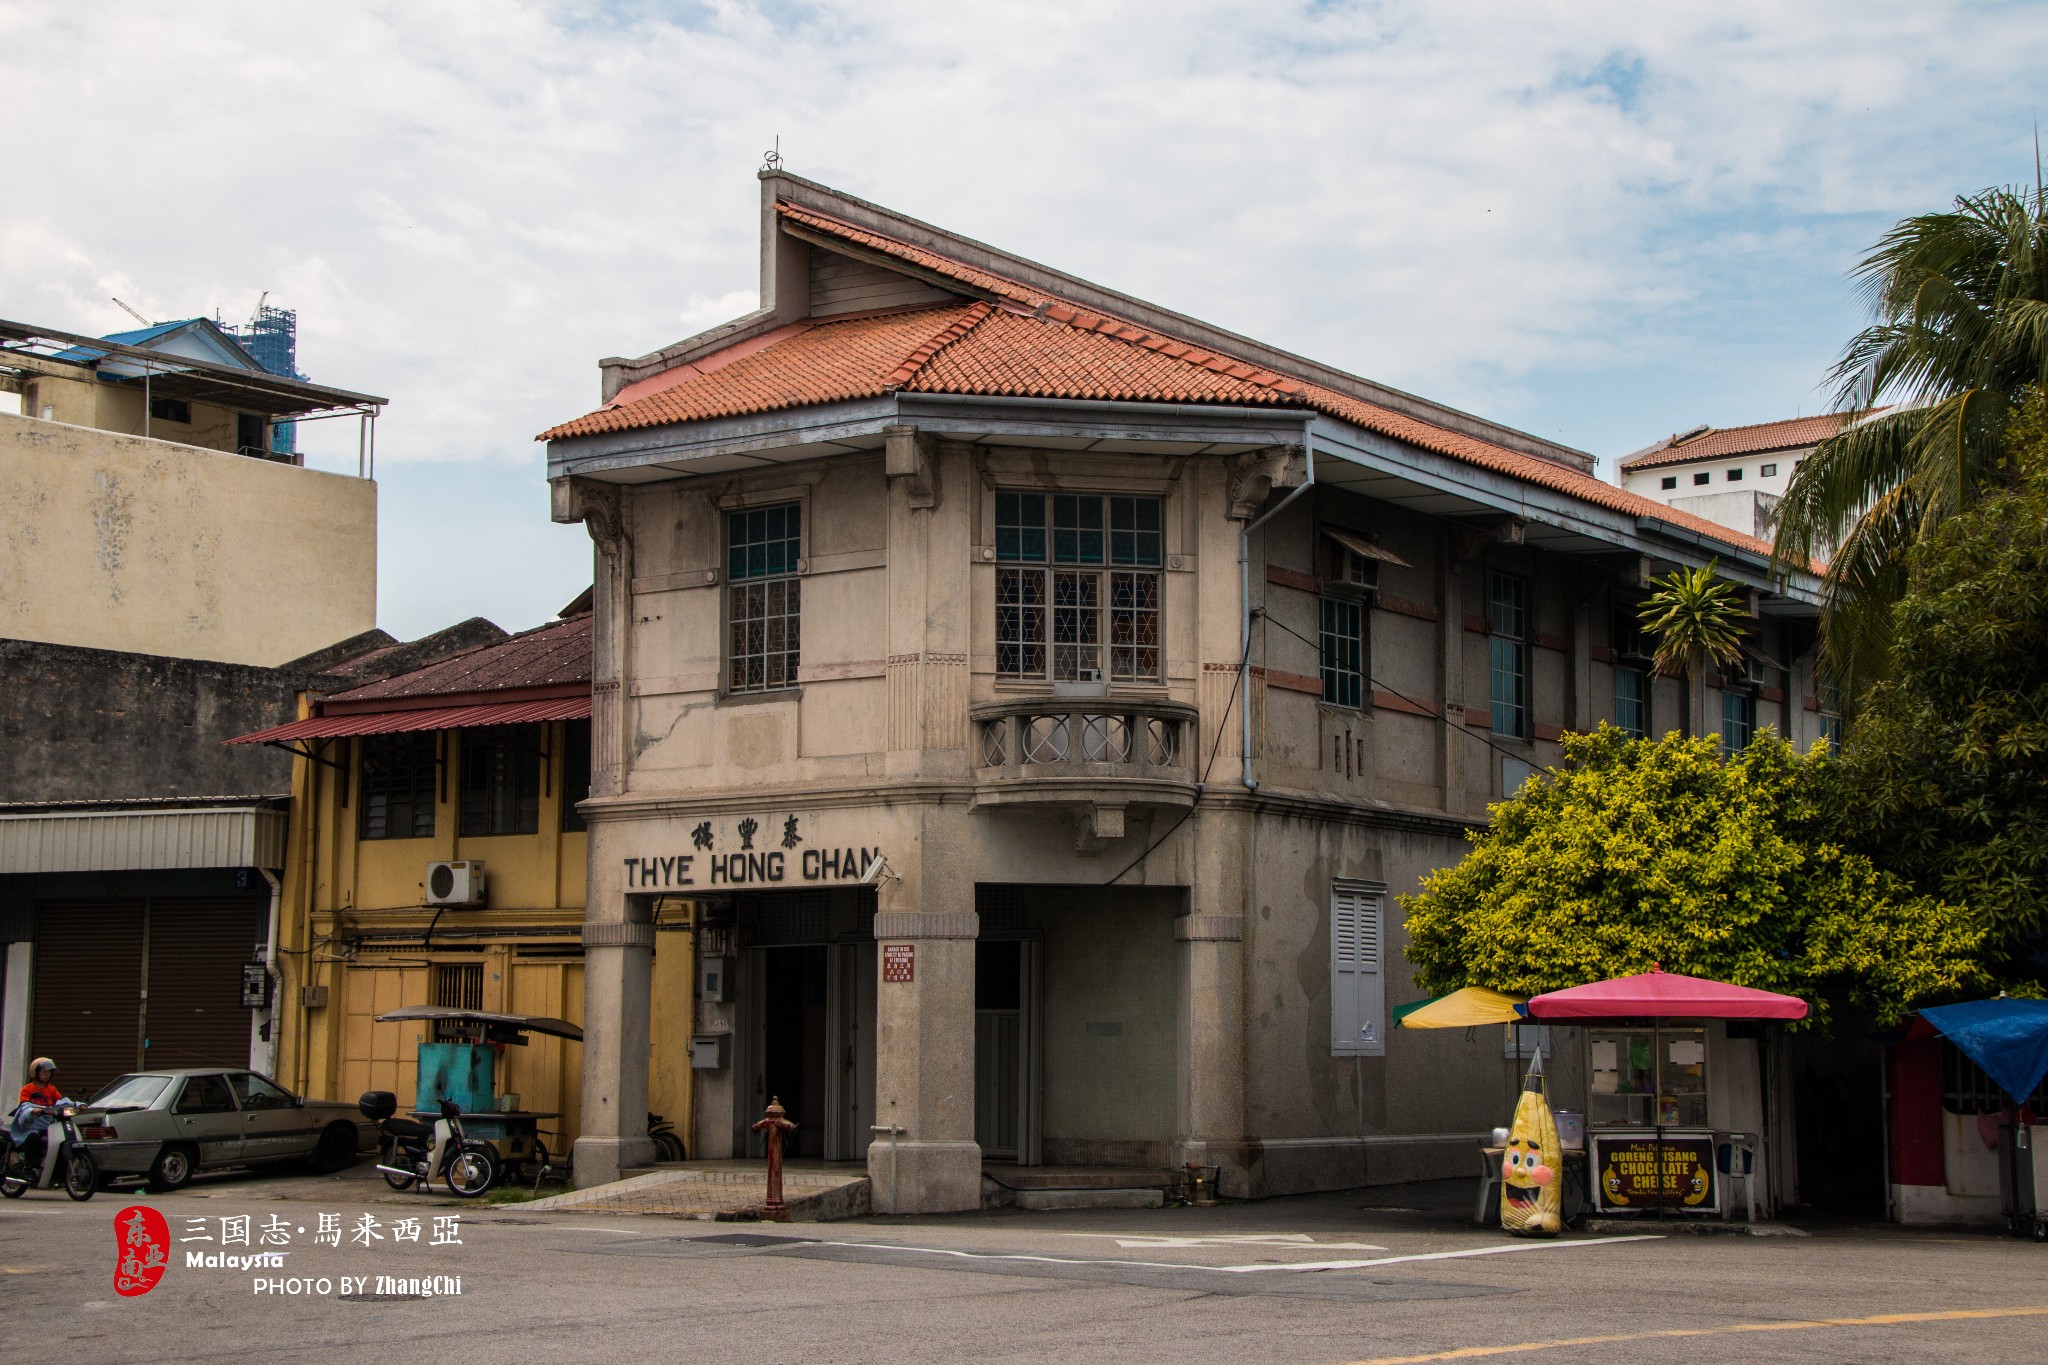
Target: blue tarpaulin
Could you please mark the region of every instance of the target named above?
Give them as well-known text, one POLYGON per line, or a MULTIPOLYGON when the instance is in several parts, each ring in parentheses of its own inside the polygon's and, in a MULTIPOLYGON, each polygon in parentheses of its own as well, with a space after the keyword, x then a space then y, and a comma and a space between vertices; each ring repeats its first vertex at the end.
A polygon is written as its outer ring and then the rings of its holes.
POLYGON ((2024 1103, 2048 1073, 2048 1000, 2000 998, 1922 1009, 1919 1015, 1951 1041, 1994 1080, 2014 1101, 2024 1103))

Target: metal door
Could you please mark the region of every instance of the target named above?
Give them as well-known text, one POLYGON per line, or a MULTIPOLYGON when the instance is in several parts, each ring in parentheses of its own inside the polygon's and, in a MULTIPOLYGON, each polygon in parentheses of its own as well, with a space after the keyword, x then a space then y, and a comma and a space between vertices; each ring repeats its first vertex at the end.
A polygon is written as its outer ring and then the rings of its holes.
POLYGON ((212 898, 152 897, 149 904, 146 1030, 142 1065, 152 1068, 208 1067, 237 1068, 249 1066, 251 1049, 251 1012, 241 1004, 241 967, 257 957, 257 946, 266 932, 267 900, 256 896, 212 898))
POLYGON ((862 1160, 873 1136, 874 1098, 876 983, 876 947, 872 939, 864 942, 833 944, 829 950, 828 1050, 832 1063, 827 1082, 828 1123, 825 1152, 828 1160, 862 1160))
POLYGON ((139 899, 118 900, 49 900, 39 903, 29 1047, 24 1056, 43 1054, 59 1060, 61 1085, 68 1095, 85 1099, 119 1075, 135 1070, 139 1062, 146 901, 139 899))

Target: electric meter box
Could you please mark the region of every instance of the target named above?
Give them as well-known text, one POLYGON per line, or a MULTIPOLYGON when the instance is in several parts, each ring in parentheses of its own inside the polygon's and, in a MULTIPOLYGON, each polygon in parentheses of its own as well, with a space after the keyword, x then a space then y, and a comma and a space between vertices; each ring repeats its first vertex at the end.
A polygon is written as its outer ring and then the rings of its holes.
POLYGON ((714 955, 700 958, 699 963, 698 999, 708 1003, 729 1003, 732 998, 732 978, 734 967, 734 957, 714 955))
POLYGON ((730 1033, 693 1034, 690 1044, 690 1065, 693 1070, 722 1070, 729 1065, 730 1033))

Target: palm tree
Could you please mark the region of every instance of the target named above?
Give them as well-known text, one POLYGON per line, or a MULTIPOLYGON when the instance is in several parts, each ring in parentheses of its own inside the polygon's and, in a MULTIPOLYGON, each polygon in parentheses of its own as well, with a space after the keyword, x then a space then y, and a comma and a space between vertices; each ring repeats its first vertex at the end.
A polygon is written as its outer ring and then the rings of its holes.
POLYGON ((1844 427, 1796 467, 1779 511, 1775 553, 1779 572, 1829 555, 1823 582, 1821 668, 1849 705, 1862 688, 1888 673, 1891 607, 1905 589, 1905 549, 2001 477, 2005 428, 2029 388, 2048 382, 2048 198, 2037 188, 1997 188, 1957 199, 1953 211, 1910 217, 1893 227, 1854 271, 1875 320, 1851 341, 1831 373, 1839 408, 1856 413, 1888 401, 1900 405, 1844 427))
POLYGON ((1638 614, 1644 628, 1657 639, 1653 660, 1658 670, 1683 676, 1688 686, 1688 738, 1704 732, 1704 674, 1708 664, 1731 665, 1741 659, 1744 609, 1733 585, 1716 577, 1717 560, 1691 570, 1679 569, 1657 582, 1657 590, 1645 600, 1638 614))

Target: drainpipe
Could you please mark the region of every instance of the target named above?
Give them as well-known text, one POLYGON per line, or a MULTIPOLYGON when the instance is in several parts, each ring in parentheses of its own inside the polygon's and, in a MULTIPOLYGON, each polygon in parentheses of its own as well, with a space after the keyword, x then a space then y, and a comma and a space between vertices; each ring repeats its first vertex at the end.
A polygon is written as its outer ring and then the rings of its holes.
POLYGON ((268 1011, 268 1074, 276 1078, 283 996, 282 982, 278 964, 278 938, 280 931, 282 879, 268 868, 258 868, 269 885, 270 891, 265 952, 265 969, 270 982, 270 1005, 268 1011))
POLYGON ((1252 730, 1250 700, 1250 666, 1249 657, 1253 610, 1250 597, 1249 539, 1252 532, 1277 515, 1299 496, 1310 491, 1315 485, 1315 467, 1312 443, 1305 425, 1303 432, 1303 447, 1307 468, 1307 479, 1273 508, 1247 523, 1241 532, 1240 563, 1242 617, 1239 689, 1242 732, 1242 783, 1247 790, 1257 791, 1259 784, 1252 771, 1252 730))

